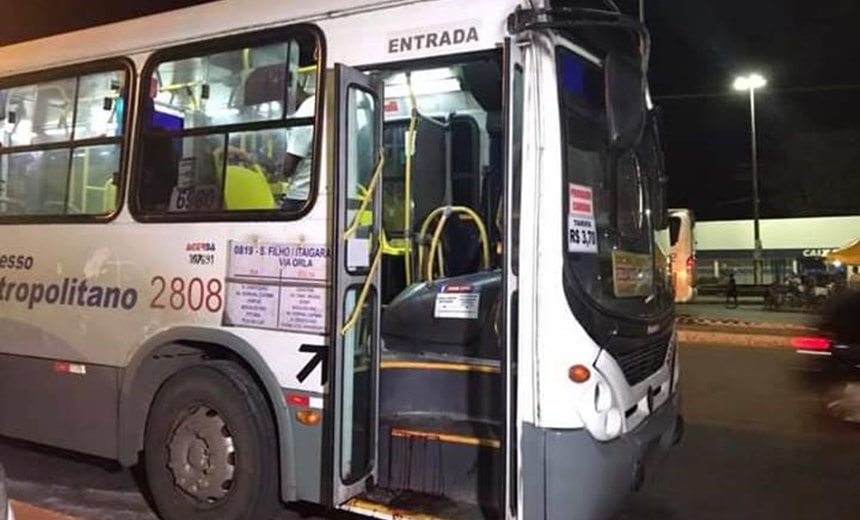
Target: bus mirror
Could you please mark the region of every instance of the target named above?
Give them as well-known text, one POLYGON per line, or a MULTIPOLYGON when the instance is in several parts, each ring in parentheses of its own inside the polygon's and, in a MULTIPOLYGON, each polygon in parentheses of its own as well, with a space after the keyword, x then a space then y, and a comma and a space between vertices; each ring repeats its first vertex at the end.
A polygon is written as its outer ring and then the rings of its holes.
POLYGON ((607 56, 604 69, 605 77, 606 118, 609 144, 610 148, 619 151, 625 151, 638 144, 642 136, 646 120, 645 101, 645 84, 643 72, 637 63, 629 58, 611 51, 607 56))

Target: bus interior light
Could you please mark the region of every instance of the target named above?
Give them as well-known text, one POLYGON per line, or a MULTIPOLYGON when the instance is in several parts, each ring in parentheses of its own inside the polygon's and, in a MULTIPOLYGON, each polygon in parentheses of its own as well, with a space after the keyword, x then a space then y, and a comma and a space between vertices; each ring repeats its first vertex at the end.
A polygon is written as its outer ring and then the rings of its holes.
MULTIPOLYGON (((460 81, 454 78, 443 79, 417 83, 412 83, 412 94, 419 96, 440 94, 461 91, 461 86, 460 81)), ((411 94, 408 85, 397 84, 385 88, 385 92, 386 98, 396 98, 407 97, 411 94)))
MULTIPOLYGON (((410 72, 410 80, 413 85, 418 83, 429 82, 451 79, 457 77, 451 67, 438 68, 414 71, 410 72)), ((386 87, 398 85, 407 85, 406 74, 402 72, 391 75, 386 81, 386 87)))

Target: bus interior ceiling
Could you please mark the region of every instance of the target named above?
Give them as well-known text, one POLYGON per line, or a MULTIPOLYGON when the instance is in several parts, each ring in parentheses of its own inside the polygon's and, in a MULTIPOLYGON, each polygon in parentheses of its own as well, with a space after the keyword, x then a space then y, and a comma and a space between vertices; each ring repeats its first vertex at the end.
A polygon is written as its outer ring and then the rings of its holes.
POLYGON ((383 195, 383 225, 387 239, 395 246, 411 240, 413 248, 424 252, 414 256, 409 280, 404 255, 384 256, 381 286, 383 355, 380 385, 379 465, 378 486, 362 498, 391 508, 456 519, 495 518, 498 506, 501 477, 500 426, 503 417, 499 371, 499 300, 501 277, 495 245, 499 240, 497 215, 502 194, 503 148, 501 55, 496 52, 465 60, 397 70, 373 71, 384 83, 385 97, 383 195), (455 317, 438 314, 438 295, 454 287, 475 297, 475 306, 455 317), (443 254, 430 259, 429 242, 443 212, 434 210, 448 206, 468 208, 472 211, 451 213, 440 235, 443 254), (406 146, 410 123, 415 125, 414 152, 411 168, 411 224, 406 228, 406 146), (489 255, 485 263, 480 228, 486 228, 489 255), (413 122, 412 95, 417 109, 413 122))

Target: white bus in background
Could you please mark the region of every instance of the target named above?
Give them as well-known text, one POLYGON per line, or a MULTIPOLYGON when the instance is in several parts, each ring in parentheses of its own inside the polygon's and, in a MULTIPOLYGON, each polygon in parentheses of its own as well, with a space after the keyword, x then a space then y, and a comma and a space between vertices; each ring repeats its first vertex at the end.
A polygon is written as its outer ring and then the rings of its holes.
POLYGON ((648 206, 662 197, 656 131, 643 92, 647 35, 635 20, 611 10, 580 9, 571 1, 463 0, 223 0, 208 4, 0 48, 0 382, 0 434, 117 460, 124 465, 143 464, 157 512, 164 520, 269 520, 285 502, 303 501, 377 518, 493 518, 607 520, 620 510, 653 458, 681 438, 672 290, 654 237, 666 235, 667 213, 648 206))
POLYGON ((694 214, 691 209, 669 209, 669 215, 671 250, 670 262, 671 266, 671 278, 675 293, 675 301, 679 303, 691 302, 696 297, 696 241, 695 230, 696 226, 694 214))

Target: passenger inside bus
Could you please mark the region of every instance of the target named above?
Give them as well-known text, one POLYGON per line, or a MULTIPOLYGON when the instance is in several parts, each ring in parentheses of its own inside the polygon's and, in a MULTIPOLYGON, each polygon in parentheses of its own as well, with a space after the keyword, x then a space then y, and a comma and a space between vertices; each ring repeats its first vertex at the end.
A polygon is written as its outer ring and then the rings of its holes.
MULTIPOLYGON (((311 158, 313 139, 313 128, 309 126, 288 127, 286 135, 286 148, 283 161, 283 179, 289 187, 281 204, 282 208, 289 211, 297 211, 305 205, 309 197, 312 169, 311 158)), ((316 102, 315 90, 316 84, 316 76, 315 72, 305 76, 303 84, 298 86, 297 103, 298 107, 292 118, 314 117, 316 102)), ((315 62, 318 58, 318 51, 315 51, 315 62)))
POLYGON ((153 73, 151 96, 153 117, 145 117, 143 163, 139 206, 146 211, 174 213, 257 210, 296 212, 306 204, 311 185, 313 130, 317 59, 316 42, 309 39, 249 48, 161 63, 153 73), (268 127, 257 130, 244 130, 239 125, 266 122, 268 127))

